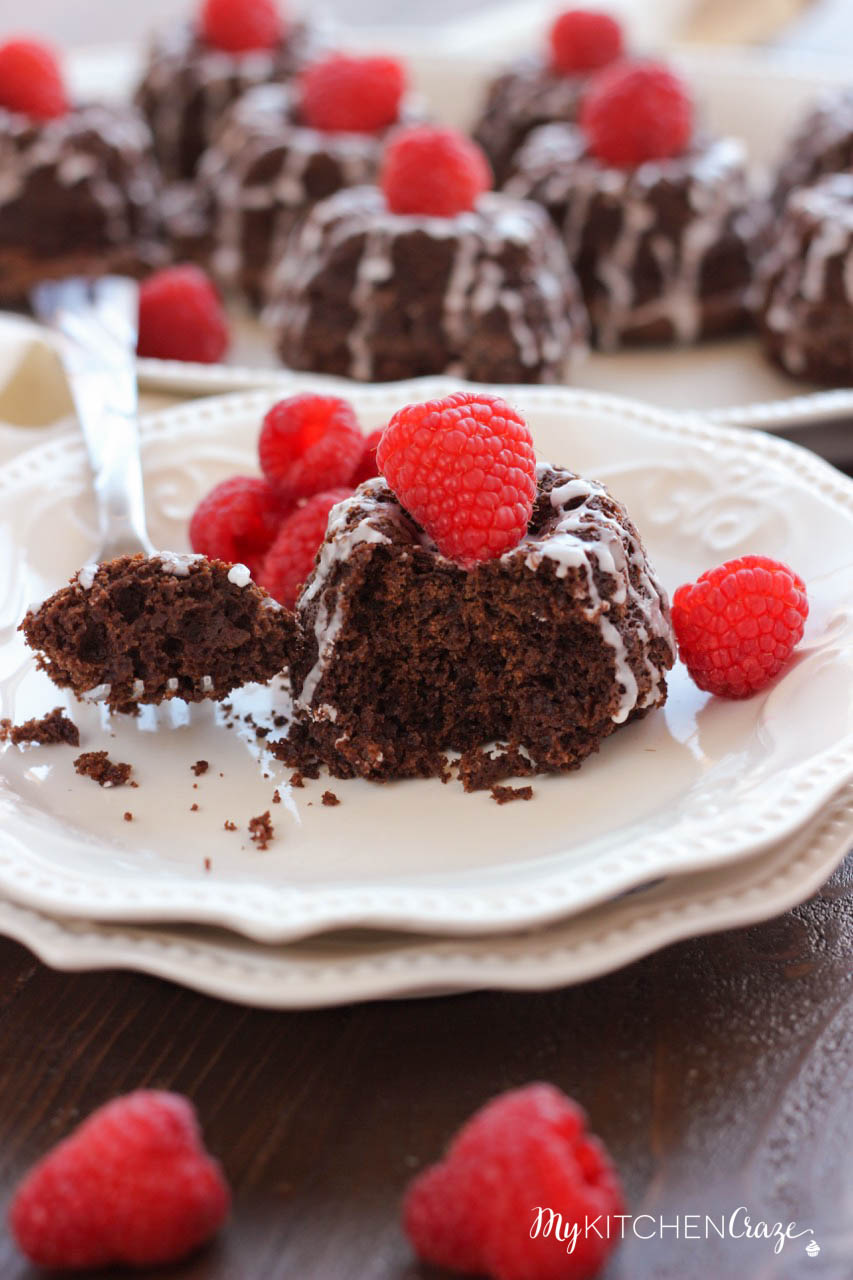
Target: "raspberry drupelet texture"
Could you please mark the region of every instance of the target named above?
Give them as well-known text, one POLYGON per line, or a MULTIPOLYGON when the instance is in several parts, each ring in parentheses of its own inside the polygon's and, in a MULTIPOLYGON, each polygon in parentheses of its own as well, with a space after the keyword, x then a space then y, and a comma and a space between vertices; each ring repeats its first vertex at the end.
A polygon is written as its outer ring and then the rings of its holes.
POLYGON ((404 1203, 404 1228, 418 1256, 425 1261, 461 1273, 487 1276, 501 1280, 582 1280, 597 1275, 620 1235, 615 1222, 608 1238, 609 1217, 625 1210, 619 1179, 601 1143, 586 1132, 584 1112, 558 1089, 548 1084, 534 1084, 503 1094, 489 1102, 466 1123, 451 1144, 444 1159, 421 1174, 410 1187, 404 1203), (546 1210, 542 1228, 547 1224, 549 1208, 561 1215, 564 1232, 579 1227, 573 1251, 553 1230, 535 1232, 537 1205, 546 1210), (597 1221, 599 1234, 582 1230, 586 1218, 597 1221))
POLYGON ((0 107, 25 114, 36 120, 46 120, 67 114, 69 103, 61 71, 56 57, 51 49, 39 42, 27 40, 13 40, 0 45, 0 107))
POLYGON ((301 587, 310 575, 318 549, 325 536, 330 512, 333 506, 350 496, 353 491, 349 488, 337 488, 312 495, 282 523, 276 538, 266 556, 258 580, 259 584, 272 596, 288 609, 294 607, 301 587))
POLYGON ((193 1107, 187 1099, 167 1092, 139 1091, 106 1103, 36 1165, 18 1188, 8 1215, 12 1233, 23 1254, 37 1266, 65 1270, 118 1265, 150 1266, 180 1260, 214 1235, 228 1214, 230 1194, 219 1164, 206 1153, 193 1107))
POLYGON ((377 449, 377 464, 402 504, 432 538, 441 554, 467 567, 498 556, 518 543, 528 526, 536 491, 535 460, 531 434, 523 418, 500 397, 474 392, 457 392, 443 399, 407 406, 392 416, 377 449))
POLYGON ((210 363, 221 361, 229 346, 229 328, 224 308, 215 287, 202 269, 193 265, 179 265, 156 272, 141 284, 139 299, 139 321, 138 354, 143 357, 210 363))
POLYGON ((473 209, 479 196, 492 187, 492 174, 487 158, 479 146, 464 135, 450 129, 427 126, 416 126, 394 134, 384 153, 380 181, 389 209, 395 214, 449 217, 473 209))
POLYGON ((621 57, 623 50, 623 34, 619 23, 607 13, 573 8, 558 15, 550 30, 551 61, 553 70, 559 74, 571 74, 599 69, 621 57))
POLYGON ((400 62, 388 57, 357 57, 335 54, 311 66, 302 74, 300 82, 300 108, 302 117, 307 124, 322 131, 372 133, 388 128, 398 119, 401 100, 406 87, 406 73, 400 62))
POLYGON ((383 429, 379 428, 368 435, 364 440, 362 456, 352 477, 351 483, 354 488, 364 481, 374 478, 380 474, 376 456, 378 445, 383 433, 383 429))
POLYGON ((275 0, 204 0, 199 16, 200 33, 208 45, 226 52, 237 54, 273 48, 281 41, 285 33, 284 25, 275 0))
POLYGON ((261 468, 268 481, 282 497, 291 501, 309 497, 316 493, 349 484, 362 455, 365 442, 354 411, 348 402, 338 397, 305 393, 277 402, 265 415, 259 439, 258 449, 261 468))
POLYGON ((802 637, 809 606, 803 580, 785 564, 762 556, 745 556, 703 573, 695 583, 679 586, 672 600, 672 619, 681 658, 698 688, 728 698, 745 698, 765 687, 783 668, 802 637))
POLYGON ((647 161, 664 159, 680 155, 689 143, 693 125, 693 105, 688 90, 681 80, 661 63, 624 61, 613 64, 596 75, 585 93, 581 107, 580 124, 593 155, 603 163, 621 168, 636 167, 647 161))
POLYGON ((203 498, 196 508, 190 521, 189 534, 192 551, 226 562, 246 564, 256 580, 264 556, 274 540, 281 524, 292 508, 263 478, 236 476, 221 482, 203 498))

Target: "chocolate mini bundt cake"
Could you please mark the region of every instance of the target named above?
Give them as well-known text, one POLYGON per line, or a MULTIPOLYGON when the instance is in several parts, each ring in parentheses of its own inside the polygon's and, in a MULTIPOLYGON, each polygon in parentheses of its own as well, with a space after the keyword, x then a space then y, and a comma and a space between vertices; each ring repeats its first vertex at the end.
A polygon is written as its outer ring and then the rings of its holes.
POLYGON ((788 198, 776 230, 773 243, 763 259, 756 288, 757 314, 765 350, 770 358, 790 375, 831 386, 853 384, 853 172, 827 175, 810 186, 794 190, 788 198))
POLYGON ((802 120, 787 142, 777 170, 773 192, 773 204, 777 211, 783 206, 788 195, 799 188, 811 184, 826 174, 853 171, 853 88, 826 90, 802 120))
POLYGON ((744 149, 736 139, 693 140, 682 154, 629 167, 609 166, 593 156, 583 130, 573 125, 550 125, 533 132, 518 155, 512 175, 503 189, 509 194, 544 205, 559 229, 583 289, 596 345, 607 351, 631 343, 668 342, 686 343, 738 329, 748 320, 746 293, 751 280, 753 227, 744 149))
POLYGON ((93 104, 70 108, 66 113, 44 120, 0 108, 0 303, 20 303, 32 287, 42 280, 74 275, 143 274, 166 260, 160 242, 159 177, 151 154, 151 136, 145 122, 129 106, 93 104))
MULTIPOLYGON (((332 510, 325 542, 296 606, 297 638, 290 672, 297 718, 275 752, 294 767, 320 761, 337 777, 361 776, 379 781, 408 776, 445 776, 447 750, 473 753, 491 743, 504 744, 489 761, 488 784, 512 773, 573 770, 621 725, 666 701, 666 673, 675 659, 667 600, 648 562, 640 537, 621 505, 601 485, 543 463, 537 467, 537 492, 526 536, 501 556, 467 568, 443 557, 381 478, 363 483, 353 496, 332 510)), ((462 771, 466 785, 478 785, 479 765, 462 771)))

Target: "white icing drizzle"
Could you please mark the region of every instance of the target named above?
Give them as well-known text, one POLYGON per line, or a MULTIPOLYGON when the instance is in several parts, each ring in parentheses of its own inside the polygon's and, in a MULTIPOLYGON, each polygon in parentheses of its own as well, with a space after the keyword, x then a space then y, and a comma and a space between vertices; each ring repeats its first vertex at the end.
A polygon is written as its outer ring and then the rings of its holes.
POLYGON ((190 570, 190 565, 204 559, 202 555, 194 553, 178 553, 170 551, 161 551, 154 554, 151 558, 157 560, 161 563, 162 571, 177 577, 188 577, 190 570))
POLYGON ((131 699, 138 700, 144 696, 145 690, 144 681, 138 678, 133 681, 133 684, 131 694, 131 699))
POLYGON ((745 150, 737 139, 722 139, 694 146, 686 155, 625 170, 605 167, 587 153, 584 137, 576 126, 555 123, 534 130, 518 154, 513 173, 503 188, 508 194, 544 203, 562 229, 570 259, 577 263, 585 246, 591 217, 600 217, 604 208, 620 217, 616 238, 601 249, 593 264, 598 289, 592 303, 598 345, 604 349, 616 348, 625 334, 662 320, 669 322, 675 341, 686 344, 700 337, 703 314, 699 283, 707 255, 727 234, 742 238, 738 220, 748 201, 745 150), (636 301, 636 274, 639 255, 648 246, 660 270, 661 284, 655 295, 645 302, 636 301), (670 187, 681 193, 686 212, 678 216, 679 203, 667 200, 667 215, 662 220, 655 197, 670 187))
POLYGON ((227 577, 228 581, 240 588, 245 588, 251 581, 251 573, 247 566, 241 563, 238 563, 231 566, 228 572, 227 577))
POLYGON ((87 691, 85 695, 87 699, 93 702, 101 702, 105 701, 109 698, 111 691, 111 683, 102 683, 87 691))
POLYGON ((826 176, 813 185, 792 193, 787 202, 778 235, 763 260, 756 287, 756 301, 763 311, 764 322, 784 367, 795 376, 805 374, 812 351, 820 361, 820 349, 830 337, 836 356, 846 340, 849 364, 853 369, 853 173, 826 176), (842 285, 840 297, 829 289, 830 275, 842 285), (815 309, 830 300, 831 312, 820 318, 815 309))
POLYGON ((84 590, 90 590, 94 583, 95 578, 100 567, 98 563, 87 563, 78 572, 76 576, 76 581, 80 588, 84 590))
POLYGON ((168 692, 173 693, 177 691, 179 687, 179 682, 177 677, 169 677, 166 682, 166 687, 168 692))
MULTIPOLYGON (((505 562, 518 556, 535 573, 545 559, 556 563, 556 577, 565 578, 570 571, 579 570, 582 615, 598 626, 603 642, 613 651, 615 678, 622 692, 612 721, 622 724, 636 707, 649 707, 659 702, 662 669, 650 656, 651 644, 660 639, 673 657, 675 653, 667 599, 624 512, 599 483, 575 477, 553 487, 549 501, 559 517, 543 536, 528 535, 500 558, 505 562), (623 618, 630 618, 627 626, 640 643, 638 656, 630 658, 621 627, 623 618), (645 671, 650 682, 647 691, 640 697, 638 671, 645 671), (599 589, 595 572, 609 580, 606 592, 599 589)), ((299 613, 319 594, 321 598, 313 621, 318 654, 296 697, 294 705, 318 719, 336 719, 336 709, 324 703, 317 709, 310 706, 333 652, 343 621, 341 593, 328 586, 333 567, 347 560, 358 545, 390 541, 375 523, 378 514, 402 526, 413 543, 432 546, 398 503, 381 500, 378 495, 385 490, 385 481, 378 477, 332 510, 326 536, 312 577, 307 583, 297 606, 299 613)), ((539 483, 554 469, 542 462, 536 469, 539 483)))
POLYGON ((373 335, 380 317, 387 323, 389 285, 393 289, 396 248, 401 236, 419 233, 452 245, 452 262, 443 290, 441 328, 450 356, 450 371, 466 376, 467 347, 481 330, 484 317, 496 310, 502 312, 520 359, 540 381, 560 380, 572 353, 584 348, 586 322, 573 274, 544 211, 536 205, 491 192, 480 197, 476 209, 450 218, 395 215, 388 210, 382 193, 375 187, 351 187, 314 206, 270 280, 271 303, 266 318, 279 332, 283 358, 300 349, 311 320, 310 294, 314 283, 336 256, 361 239, 350 304, 356 316, 348 336, 350 356, 349 376, 364 381, 374 377, 373 335), (525 263, 508 277, 498 258, 507 241, 520 248, 525 263), (544 313, 544 323, 529 324, 527 306, 533 296, 544 313))
POLYGON ((207 693, 213 691, 214 683, 212 677, 209 675, 202 675, 200 682, 200 688, 203 693, 207 693))
MULTIPOLYGON (((140 239, 152 240, 156 234, 159 179, 150 155, 151 137, 145 122, 129 107, 92 104, 71 110, 66 115, 36 124, 29 117, 0 109, 0 241, 11 245, 13 233, 5 231, 3 216, 5 206, 27 198, 30 179, 38 172, 43 183, 46 176, 69 193, 63 200, 77 199, 88 211, 93 203, 103 216, 103 235, 106 243, 123 247, 140 239)), ((40 186, 37 200, 50 203, 49 194, 40 186)), ((34 197, 32 217, 39 213, 34 197)))

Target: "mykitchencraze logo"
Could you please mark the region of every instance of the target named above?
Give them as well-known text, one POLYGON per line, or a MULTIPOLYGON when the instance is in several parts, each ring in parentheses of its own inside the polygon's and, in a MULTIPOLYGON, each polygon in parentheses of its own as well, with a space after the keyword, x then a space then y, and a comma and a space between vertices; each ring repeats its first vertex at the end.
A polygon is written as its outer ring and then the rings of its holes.
MULTIPOLYGON (((678 1214, 669 1219, 651 1214, 614 1214, 585 1217, 583 1221, 564 1221, 560 1212, 547 1207, 535 1206, 530 1238, 552 1238, 566 1244, 566 1253, 573 1254, 580 1239, 622 1240, 631 1235, 641 1240, 666 1239, 700 1240, 712 1238, 762 1240, 773 1242, 773 1252, 780 1255, 787 1242, 815 1234, 812 1228, 799 1228, 795 1222, 783 1223, 760 1220, 753 1222, 746 1206, 738 1206, 733 1212, 716 1217, 708 1214, 678 1214)), ((815 1241, 810 1241, 805 1248, 809 1257, 816 1257, 821 1250, 815 1241)))

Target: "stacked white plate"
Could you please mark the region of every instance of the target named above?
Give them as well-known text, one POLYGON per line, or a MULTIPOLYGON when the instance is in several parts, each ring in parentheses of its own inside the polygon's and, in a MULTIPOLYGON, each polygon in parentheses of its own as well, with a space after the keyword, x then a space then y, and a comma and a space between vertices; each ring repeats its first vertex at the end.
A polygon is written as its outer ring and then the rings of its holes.
MULTIPOLYGON (((765 693, 739 703, 700 694, 678 665, 666 707, 614 735, 578 773, 534 779, 534 801, 498 808, 486 793, 465 795, 459 785, 420 780, 379 787, 357 780, 330 783, 341 804, 322 806, 323 779, 296 790, 243 717, 268 714, 277 690, 248 689, 235 697, 232 730, 221 707, 174 704, 138 716, 106 718, 98 706, 72 707, 85 750, 107 746, 113 758, 131 762, 139 788, 102 790, 74 773, 72 749, 6 748, 0 766, 0 926, 58 965, 131 965, 236 999, 282 1006, 487 985, 536 987, 588 978, 677 937, 776 914, 817 888, 853 840, 853 483, 804 450, 771 437, 590 393, 552 388, 504 389, 530 423, 539 455, 606 481, 640 527, 653 562, 669 591, 722 559, 753 551, 794 564, 808 583, 811 611, 803 646, 782 679, 765 693), (274 813, 275 839, 264 852, 248 840, 247 819, 267 809, 274 813), (190 765, 200 758, 211 764, 197 780, 190 765)), ((0 554, 8 567, 0 608, 0 709, 17 721, 45 712, 62 698, 33 664, 15 628, 27 602, 44 596, 86 560, 94 540, 94 516, 82 443, 71 433, 20 455, 0 469, 0 554)), ((253 469, 257 425, 281 389, 192 402, 146 419, 142 432, 149 525, 156 546, 183 547, 189 513, 204 491, 228 474, 253 469)), ((349 390, 365 431, 381 424, 401 404, 453 389, 447 379, 349 390)))

